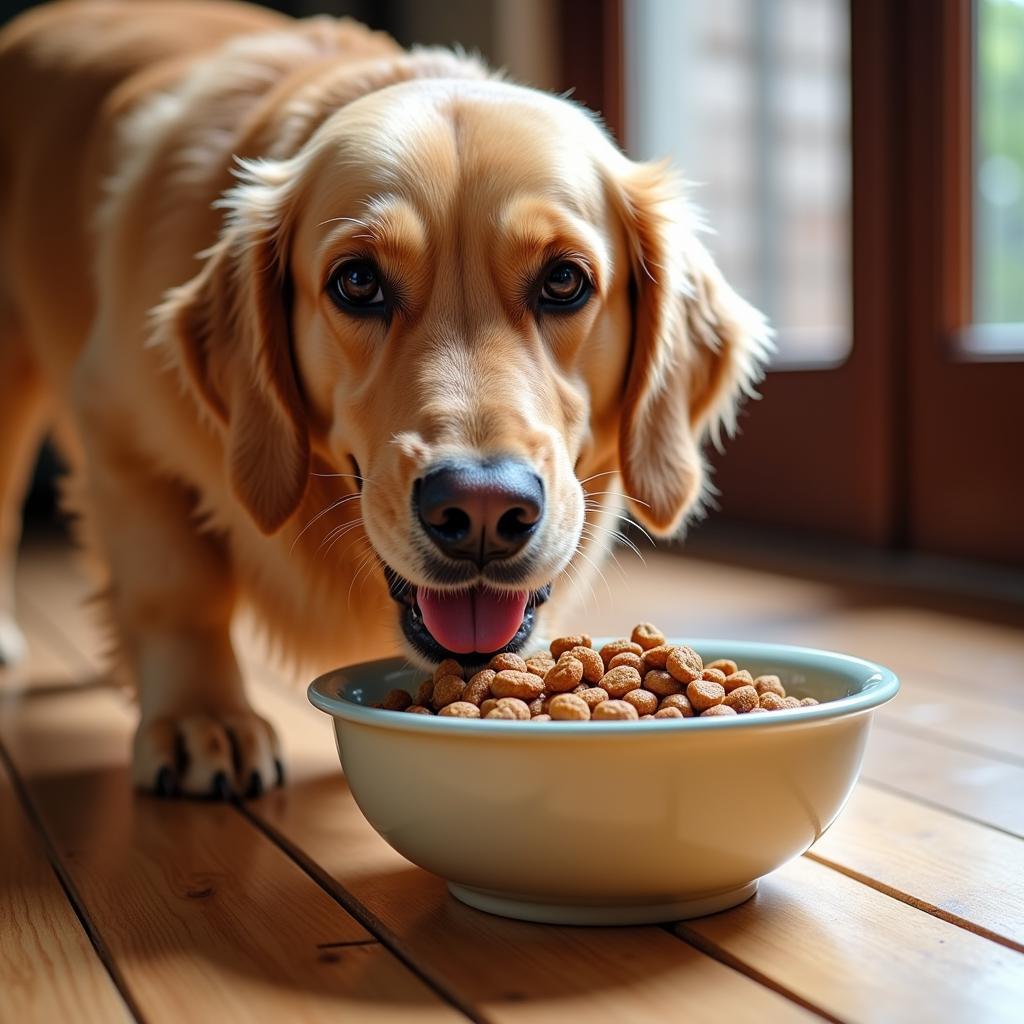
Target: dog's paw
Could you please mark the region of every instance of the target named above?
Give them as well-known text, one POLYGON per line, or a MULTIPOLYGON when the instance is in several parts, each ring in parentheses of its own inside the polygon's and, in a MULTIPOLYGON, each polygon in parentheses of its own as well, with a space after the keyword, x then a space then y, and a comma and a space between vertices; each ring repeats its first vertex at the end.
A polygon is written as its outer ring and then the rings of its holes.
POLYGON ((225 800, 235 796, 256 797, 272 786, 283 784, 283 770, 277 737, 269 723, 249 709, 223 713, 154 717, 140 722, 134 739, 132 775, 136 786, 165 797, 174 796, 208 797, 225 800))
POLYGON ((27 652, 26 639, 14 619, 8 613, 0 612, 0 669, 14 666, 23 660, 27 652))

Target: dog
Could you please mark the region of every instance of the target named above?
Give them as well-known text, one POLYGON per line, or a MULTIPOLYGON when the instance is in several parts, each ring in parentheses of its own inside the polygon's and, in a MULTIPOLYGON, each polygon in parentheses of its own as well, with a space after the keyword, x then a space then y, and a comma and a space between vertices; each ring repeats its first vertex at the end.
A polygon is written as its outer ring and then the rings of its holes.
POLYGON ((11 591, 21 496, 42 432, 52 430, 72 467, 71 504, 110 571, 105 597, 122 661, 137 688, 141 716, 133 747, 133 782, 163 794, 255 795, 281 778, 274 730, 250 708, 228 630, 240 601, 252 606, 282 652, 320 669, 402 650, 423 667, 453 656, 469 666, 526 645, 549 595, 557 606, 560 581, 601 559, 622 507, 657 537, 673 536, 699 501, 706 480, 702 443, 734 425, 737 404, 756 384, 771 343, 764 318, 727 286, 704 246, 682 186, 667 166, 629 161, 590 112, 569 101, 511 83, 467 55, 433 49, 404 51, 388 37, 343 19, 294 20, 243 3, 87 0, 37 8, 9 24, 0 42, 0 430, 0 645, 8 662, 20 652, 11 591))

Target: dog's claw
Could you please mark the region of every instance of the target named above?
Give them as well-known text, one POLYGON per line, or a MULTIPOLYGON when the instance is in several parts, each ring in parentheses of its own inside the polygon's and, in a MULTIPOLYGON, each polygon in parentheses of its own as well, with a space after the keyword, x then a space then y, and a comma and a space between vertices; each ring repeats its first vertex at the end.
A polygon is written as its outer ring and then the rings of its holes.
POLYGON ((259 772, 254 771, 250 776, 248 787, 245 795, 248 798, 257 798, 262 795, 264 788, 262 778, 259 772))
POLYGON ((229 801, 233 795, 232 787, 226 773, 222 772, 218 772, 213 778, 211 788, 211 796, 215 799, 222 801, 229 801))
POLYGON ((285 783, 285 771, 283 762, 279 759, 275 759, 276 781, 277 786, 283 786, 285 783))
POLYGON ((154 782, 154 791, 155 795, 161 798, 168 798, 174 795, 175 787, 175 783, 173 771, 170 767, 165 765, 159 769, 154 782))

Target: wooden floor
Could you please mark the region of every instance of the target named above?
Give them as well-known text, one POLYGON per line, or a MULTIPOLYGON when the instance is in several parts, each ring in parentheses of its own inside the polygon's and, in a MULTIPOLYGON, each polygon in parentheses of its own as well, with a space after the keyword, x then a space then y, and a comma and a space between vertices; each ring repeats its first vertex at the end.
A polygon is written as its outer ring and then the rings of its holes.
POLYGON ((649 616, 674 634, 772 639, 842 649, 887 663, 902 676, 903 693, 878 716, 861 782, 839 821, 808 854, 765 879, 755 899, 732 911, 674 927, 571 929, 514 923, 467 909, 449 898, 441 881, 399 858, 364 822, 339 772, 329 721, 307 705, 301 688, 260 665, 249 666, 255 701, 282 731, 291 784, 244 806, 168 802, 132 795, 126 768, 134 716, 130 703, 104 681, 97 634, 80 604, 84 584, 62 548, 29 549, 20 576, 21 617, 32 647, 29 663, 0 679, 0 1021, 451 1021, 769 1021, 782 1020, 1021 1022, 1024 1008, 1024 631, 1005 617, 1002 624, 926 608, 868 587, 851 588, 688 559, 649 555, 646 567, 619 555, 624 575, 612 568, 584 615, 594 632, 619 630, 649 616))

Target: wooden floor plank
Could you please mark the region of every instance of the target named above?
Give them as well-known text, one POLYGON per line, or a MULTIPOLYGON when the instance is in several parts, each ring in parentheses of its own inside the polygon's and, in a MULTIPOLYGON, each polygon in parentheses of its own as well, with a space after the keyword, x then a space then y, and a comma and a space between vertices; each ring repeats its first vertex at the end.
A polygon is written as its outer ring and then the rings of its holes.
POLYGON ((928 1021, 932 1024, 983 1021, 987 1024, 1018 1023, 1024 999, 1024 955, 926 914, 809 859, 801 857, 763 880, 758 895, 733 911, 675 926, 680 934, 729 960, 737 961, 810 999, 840 1020, 885 1022, 928 1021))
POLYGON ((872 731, 865 758, 863 777, 880 786, 1024 838, 1024 767, 993 759, 974 752, 954 748, 921 737, 879 728, 872 731))
POLYGON ((812 849, 811 856, 914 904, 1024 952, 1024 842, 1001 832, 920 804, 913 800, 861 784, 837 821, 812 849))
POLYGON ((133 795, 125 768, 132 717, 120 695, 97 688, 55 697, 6 700, 0 706, 0 737, 25 783, 27 792, 84 906, 136 1002, 150 1022, 210 1019, 229 1021, 334 1020, 389 1021, 395 1018, 433 1022, 464 1019, 377 941, 258 830, 228 805, 160 801, 133 795))
POLYGON ((259 707, 280 729, 290 772, 289 787, 250 804, 252 815, 301 851, 381 923, 416 962, 472 1006, 481 1017, 494 1022, 561 1022, 579 1017, 594 1021, 664 1021, 685 1018, 694 1021, 773 1021, 808 1019, 808 1013, 783 997, 681 943, 659 928, 589 929, 543 927, 504 920, 462 906, 449 896, 441 880, 410 865, 375 834, 355 806, 338 765, 329 721, 307 704, 300 692, 285 693, 264 680, 255 691, 259 707))
POLYGON ((70 1020, 103 1024, 134 1019, 86 934, 49 861, 41 839, 26 816, 4 764, 0 760, 0 1019, 28 1024, 70 1020))

